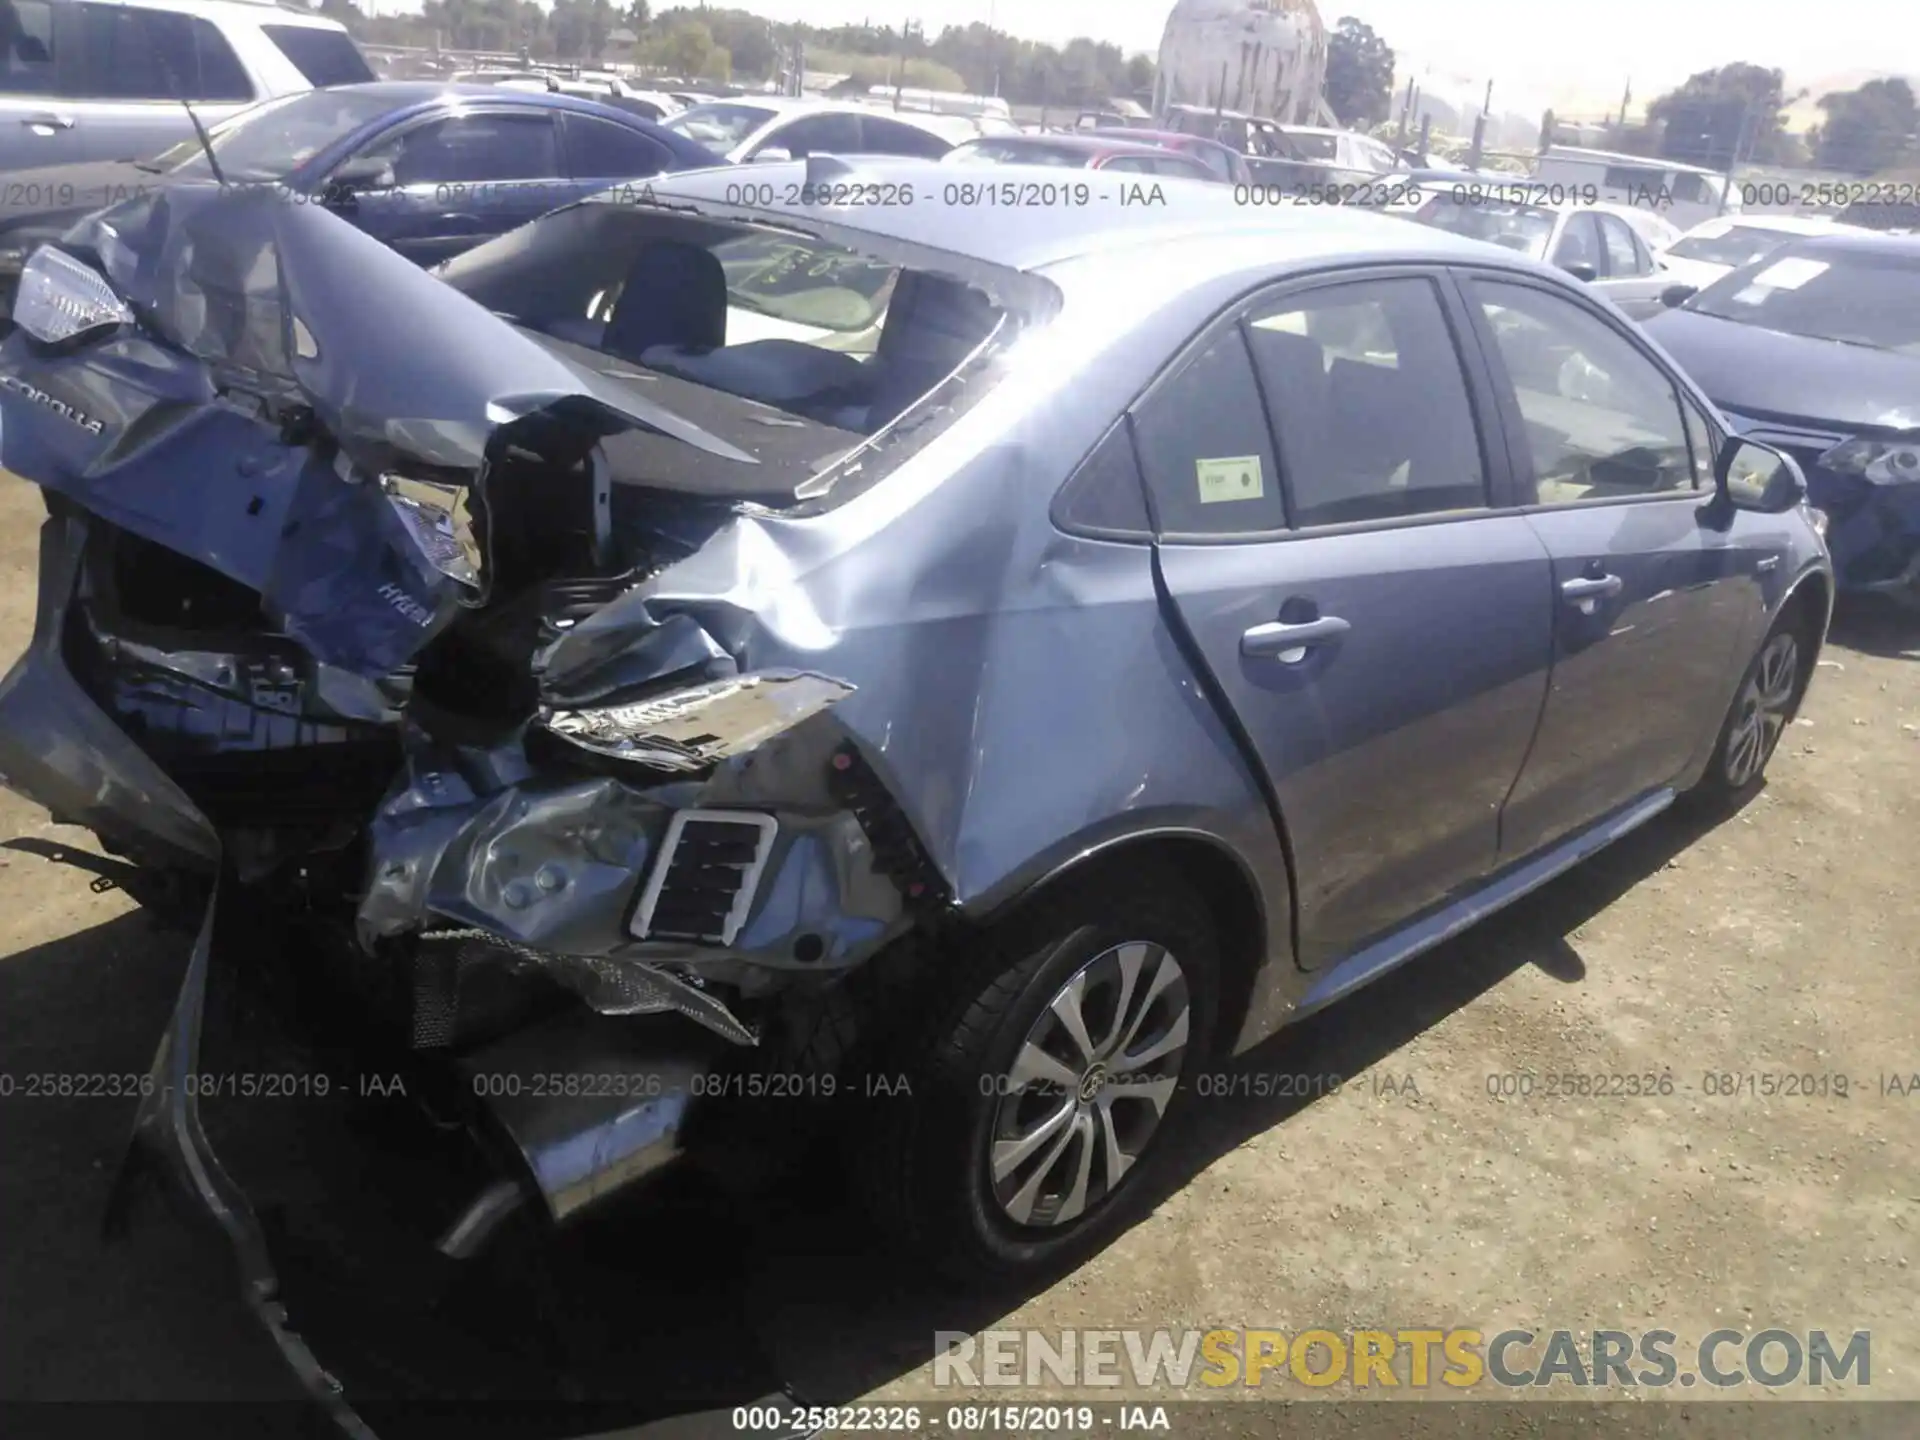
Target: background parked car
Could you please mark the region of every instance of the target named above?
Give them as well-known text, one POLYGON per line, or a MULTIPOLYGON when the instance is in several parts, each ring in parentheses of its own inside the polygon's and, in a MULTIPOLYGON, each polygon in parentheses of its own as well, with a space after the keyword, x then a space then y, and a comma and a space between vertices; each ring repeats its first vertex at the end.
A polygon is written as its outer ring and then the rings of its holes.
POLYGON ((239 0, 135 0, 131 3, 98 3, 94 0, 0 0, 0 176, 48 165, 150 157, 194 132, 180 99, 191 101, 203 122, 214 125, 254 103, 323 86, 373 81, 375 74, 342 25, 299 7, 267 5, 239 0))
POLYGON ((1244 156, 1219 141, 1176 131, 1126 127, 1103 127, 1094 138, 1140 143, 1186 155, 1199 161, 1227 184, 1250 185, 1255 183, 1252 169, 1244 156))
POLYGON ((945 164, 1008 164, 1085 169, 1220 182, 1225 177, 1196 157, 1151 145, 1108 139, 1109 130, 1092 133, 985 138, 959 145, 946 155, 945 164))
POLYGON ((1492 184, 1486 191, 1449 188, 1429 198, 1409 218, 1422 224, 1493 243, 1554 265, 1591 284, 1635 319, 1650 316, 1662 309, 1662 293, 1668 284, 1627 208, 1609 205, 1550 204, 1509 197, 1509 188, 1492 184))
MULTIPOLYGON (((684 137, 629 113, 563 95, 423 82, 378 82, 310 91, 263 104, 229 120, 210 137, 225 180, 276 183, 321 200, 341 216, 421 264, 435 263, 550 210, 619 182, 721 163, 717 157, 684 137)), ((86 213, 176 180, 211 180, 212 172, 196 136, 149 160, 47 168, 10 176, 6 192, 24 202, 10 213, 0 213, 0 316, 10 312, 14 279, 31 248, 62 233, 86 213)))
POLYGON ((1812 502, 1829 516, 1828 540, 1841 589, 1878 592, 1920 607, 1920 238, 1838 230, 1793 241, 1751 262, 1646 323, 1646 329, 1707 391, 1739 430, 1793 454, 1806 474, 1812 502))
POLYGON ((911 111, 884 111, 870 105, 777 97, 754 97, 697 104, 664 122, 665 127, 736 163, 797 158, 816 153, 840 155, 881 154, 938 159, 961 140, 979 135, 979 126, 968 118, 911 111))
POLYGON ((1831 233, 1838 224, 1833 218, 1779 214, 1754 214, 1708 220, 1685 232, 1664 248, 1656 250, 1656 256, 1672 283, 1704 288, 1731 271, 1750 263, 1799 237, 1831 233))

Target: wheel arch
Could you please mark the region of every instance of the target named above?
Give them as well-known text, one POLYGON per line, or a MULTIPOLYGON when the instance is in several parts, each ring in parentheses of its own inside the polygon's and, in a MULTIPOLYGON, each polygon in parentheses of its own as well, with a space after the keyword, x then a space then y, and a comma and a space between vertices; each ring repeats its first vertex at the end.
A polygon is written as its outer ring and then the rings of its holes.
POLYGON ((1246 1020, 1258 978, 1271 958, 1271 918, 1260 886, 1247 860, 1222 838, 1197 828, 1160 827, 1102 839, 1053 867, 979 917, 980 924, 997 925, 1033 905, 1045 903, 1066 887, 1093 886, 1157 868, 1168 868, 1196 892, 1213 921, 1221 971, 1221 989, 1214 1044, 1219 1051, 1231 1050, 1246 1020))

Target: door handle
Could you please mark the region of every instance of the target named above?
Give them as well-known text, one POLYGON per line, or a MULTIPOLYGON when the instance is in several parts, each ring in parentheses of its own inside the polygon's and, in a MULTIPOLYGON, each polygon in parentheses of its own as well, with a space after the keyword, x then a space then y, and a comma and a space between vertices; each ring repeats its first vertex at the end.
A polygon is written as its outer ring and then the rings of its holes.
POLYGON ((1768 573, 1777 568, 1781 558, 1777 555, 1765 557, 1758 561, 1755 568, 1758 573, 1768 573))
POLYGON ((1350 623, 1340 617, 1326 616, 1315 620, 1298 623, 1271 622, 1250 628, 1242 634, 1241 654, 1252 657, 1279 657, 1286 663, 1294 663, 1305 658, 1304 652, 1310 647, 1330 642, 1350 632, 1350 623), (1294 651, 1303 652, 1297 655, 1288 655, 1294 651))
POLYGON ((1561 590, 1563 597, 1571 601, 1580 601, 1598 598, 1611 598, 1620 594, 1623 588, 1623 581, 1619 576, 1610 574, 1597 577, 1581 577, 1567 580, 1562 583, 1561 590))
POLYGON ((68 130, 73 128, 76 122, 74 116, 49 113, 39 113, 22 117, 19 123, 27 127, 42 127, 60 130, 68 130))

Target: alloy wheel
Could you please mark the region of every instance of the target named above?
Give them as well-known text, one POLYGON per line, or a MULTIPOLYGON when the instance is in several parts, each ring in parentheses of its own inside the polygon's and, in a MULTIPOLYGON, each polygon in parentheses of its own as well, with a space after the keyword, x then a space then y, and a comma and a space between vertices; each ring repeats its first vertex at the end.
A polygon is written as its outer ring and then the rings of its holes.
POLYGON ((1783 631, 1769 639, 1739 694, 1725 749, 1724 770, 1727 785, 1736 791, 1751 783, 1762 772, 1790 716, 1798 680, 1799 663, 1797 641, 1791 631, 1783 631))
POLYGON ((1130 941, 1107 948, 1078 968, 1039 1014, 1013 1058, 1001 1087, 985 1159, 991 1191, 1007 1219, 1024 1226, 1046 1228, 1070 1224, 1115 1191, 1157 1130, 1178 1085, 1189 1036, 1192 1008, 1186 974, 1172 952, 1149 941, 1130 941))

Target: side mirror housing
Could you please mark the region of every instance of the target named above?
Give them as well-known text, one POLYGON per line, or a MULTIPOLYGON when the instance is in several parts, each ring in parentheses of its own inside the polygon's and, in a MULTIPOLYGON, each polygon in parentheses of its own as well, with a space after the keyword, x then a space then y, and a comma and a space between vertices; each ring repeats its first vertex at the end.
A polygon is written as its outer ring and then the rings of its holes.
POLYGON ((776 163, 789 161, 793 158, 790 151, 786 147, 778 146, 767 146, 757 151, 750 158, 753 163, 776 163))
POLYGON ((1675 284, 1665 288, 1660 295, 1661 304, 1667 308, 1677 308, 1698 293, 1698 287, 1687 284, 1675 284))
POLYGON ((393 188, 397 182, 390 161, 374 156, 351 157, 335 168, 327 183, 327 191, 331 197, 346 198, 363 191, 393 188))
POLYGON ((1595 266, 1586 262, 1571 262, 1562 267, 1566 272, 1582 282, 1592 282, 1598 278, 1598 272, 1595 266))
POLYGON ((1807 482, 1797 462, 1784 452, 1755 441, 1736 436, 1728 439, 1716 458, 1715 474, 1717 487, 1735 509, 1765 514, 1781 514, 1792 510, 1807 498, 1807 482))

